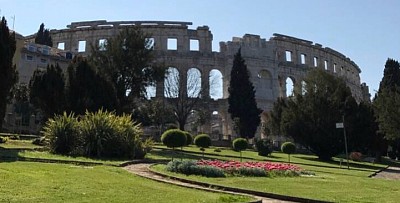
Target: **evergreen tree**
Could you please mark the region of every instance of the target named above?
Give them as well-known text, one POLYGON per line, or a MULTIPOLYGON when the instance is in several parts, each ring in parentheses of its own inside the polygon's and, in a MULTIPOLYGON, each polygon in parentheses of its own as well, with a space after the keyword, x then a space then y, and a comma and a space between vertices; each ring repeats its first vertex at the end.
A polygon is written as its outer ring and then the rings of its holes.
POLYGON ((16 49, 15 33, 11 33, 7 25, 7 22, 3 16, 0 23, 0 128, 1 130, 3 120, 5 113, 7 101, 10 99, 12 87, 13 87, 17 80, 18 76, 15 65, 12 64, 13 57, 16 49))
POLYGON ((36 35, 35 39, 35 43, 45 45, 52 47, 53 45, 52 39, 50 33, 48 29, 44 29, 44 24, 42 23, 36 35))
POLYGON ((54 65, 48 65, 45 71, 37 69, 34 73, 29 83, 30 94, 29 95, 31 103, 37 108, 42 110, 44 114, 44 119, 51 118, 56 114, 60 114, 64 111, 66 106, 65 91, 65 81, 64 76, 61 69, 58 64, 54 65))
POLYGON ((141 31, 138 27, 124 29, 115 37, 107 40, 107 42, 101 49, 97 45, 92 48, 92 53, 91 58, 93 63, 102 73, 106 77, 112 82, 117 92, 117 97, 119 101, 117 112, 131 112, 133 107, 133 102, 135 98, 145 97, 146 93, 145 87, 163 79, 165 74, 165 69, 153 66, 152 43, 149 37, 141 31))
POLYGON ((385 66, 384 73, 379 89, 378 93, 374 100, 374 105, 379 125, 379 131, 384 134, 386 139, 391 140, 400 139, 400 120, 398 116, 400 112, 400 67, 399 62, 392 59, 387 59, 385 66))
POLYGON ((262 111, 257 106, 255 98, 255 92, 254 87, 249 78, 249 74, 244 60, 241 55, 241 51, 240 48, 235 55, 230 77, 229 95, 228 100, 229 105, 228 112, 230 113, 232 120, 234 120, 237 128, 241 137, 246 138, 253 138, 260 123, 260 115, 262 111))
POLYGON ((117 107, 117 103, 116 92, 112 83, 100 75, 93 66, 88 63, 85 59, 77 57, 73 62, 68 68, 68 85, 66 89, 69 110, 77 114, 82 115, 87 111, 92 112, 98 111, 100 109, 112 111, 117 107))

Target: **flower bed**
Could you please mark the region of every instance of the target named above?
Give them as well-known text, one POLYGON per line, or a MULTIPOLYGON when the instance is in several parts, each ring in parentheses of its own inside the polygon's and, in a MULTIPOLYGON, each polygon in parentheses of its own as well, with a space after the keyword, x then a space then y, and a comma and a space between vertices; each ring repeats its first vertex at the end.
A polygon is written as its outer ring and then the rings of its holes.
POLYGON ((277 163, 267 162, 246 162, 230 161, 208 160, 200 160, 196 161, 190 160, 178 161, 177 160, 170 162, 167 166, 167 171, 182 173, 188 175, 200 175, 210 177, 225 177, 226 175, 231 176, 245 176, 268 177, 275 177, 280 176, 289 177, 298 176, 304 174, 310 175, 312 173, 305 171, 299 167, 292 164, 277 163))

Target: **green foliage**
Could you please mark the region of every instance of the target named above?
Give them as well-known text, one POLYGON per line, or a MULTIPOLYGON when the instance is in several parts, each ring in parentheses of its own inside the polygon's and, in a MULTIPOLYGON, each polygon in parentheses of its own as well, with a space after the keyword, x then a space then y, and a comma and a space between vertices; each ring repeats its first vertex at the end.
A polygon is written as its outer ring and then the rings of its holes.
MULTIPOLYGON (((343 113, 347 114, 346 104, 352 100, 351 92, 342 79, 338 78, 323 70, 319 69, 314 69, 310 71, 305 79, 305 91, 301 94, 295 94, 294 97, 288 98, 283 111, 280 125, 283 133, 284 134, 293 138, 295 142, 307 147, 321 159, 328 160, 333 156, 343 151, 343 132, 335 128, 335 123, 342 120, 343 113)), ((284 105, 276 103, 275 105, 284 105)))
POLYGON ((207 147, 211 146, 211 139, 209 135, 207 134, 201 134, 197 135, 194 139, 194 142, 196 146, 203 148, 209 148, 207 147))
POLYGON ((286 142, 282 144, 281 147, 281 151, 286 154, 292 154, 296 151, 296 147, 295 144, 294 144, 291 142, 286 142))
POLYGON ((186 145, 186 137, 185 132, 178 129, 171 129, 164 132, 161 137, 161 142, 162 140, 163 144, 170 148, 181 147, 186 145))
POLYGON ((36 139, 32 140, 32 144, 42 146, 44 146, 48 144, 46 139, 44 138, 46 137, 41 137, 39 138, 34 138, 36 139))
POLYGON ((272 145, 271 140, 267 139, 258 139, 255 144, 255 148, 257 151, 259 156, 269 156, 272 152, 272 145))
POLYGON ((191 134, 189 132, 185 131, 186 139, 186 145, 191 145, 193 142, 193 138, 191 134))
POLYGON ((66 90, 68 101, 69 110, 79 115, 83 115, 86 111, 93 112, 97 111, 100 109, 102 109, 111 111, 117 108, 118 103, 116 95, 116 91, 112 83, 110 82, 104 77, 97 72, 97 70, 84 59, 79 57, 75 57, 72 63, 68 68, 68 85, 66 86, 66 90))
POLYGON ((79 154, 79 149, 82 144, 82 138, 79 132, 79 126, 77 118, 72 113, 68 115, 65 112, 61 115, 57 115, 52 119, 50 119, 44 124, 42 133, 49 141, 49 146, 50 152, 57 154, 72 155, 79 154))
POLYGON ((174 161, 170 161, 167 165, 166 170, 172 172, 180 173, 188 175, 199 175, 209 177, 225 177, 223 170, 215 167, 209 166, 201 166, 196 164, 196 161, 190 160, 185 160, 181 161, 175 160, 174 161))
POLYGON ((264 177, 268 176, 268 172, 262 168, 256 168, 244 167, 240 167, 238 168, 233 168, 229 170, 229 173, 235 176, 247 176, 260 177, 264 177))
POLYGON ((50 151, 57 154, 76 155, 91 157, 103 157, 112 158, 110 157, 143 158, 151 147, 152 142, 149 140, 143 141, 139 138, 142 133, 140 124, 133 121, 129 115, 116 116, 115 113, 100 110, 94 113, 87 112, 79 121, 73 114, 68 115, 65 113, 47 121, 44 127, 43 133, 46 139, 49 139, 49 145, 50 151))
POLYGON ((66 105, 65 90, 65 81, 63 73, 61 69, 57 63, 56 66, 52 65, 48 65, 46 71, 38 70, 40 69, 35 70, 31 79, 29 83, 29 93, 30 101, 35 107, 40 109, 44 112, 44 119, 53 117, 56 114, 61 114, 65 109, 66 105))
POLYGON ((290 164, 290 155, 294 153, 296 151, 296 147, 295 144, 294 144, 291 142, 286 142, 282 144, 281 147, 281 151, 284 153, 288 154, 288 160, 290 164))
POLYGON ((44 26, 46 26, 42 23, 37 33, 36 34, 35 39, 35 43, 38 44, 46 45, 52 47, 53 45, 52 39, 50 33, 48 29, 44 29, 44 26))
POLYGON ((13 57, 16 49, 15 32, 10 33, 10 31, 7 25, 7 22, 3 16, 0 22, 0 83, 0 129, 3 123, 3 119, 5 115, 6 105, 8 101, 11 97, 11 91, 14 85, 18 79, 18 74, 16 68, 16 66, 12 64, 13 62, 13 57))
POLYGON ((260 115, 262 110, 258 108, 255 98, 255 92, 254 87, 249 78, 249 74, 244 59, 242 58, 240 48, 234 57, 233 65, 230 76, 230 85, 228 89, 229 93, 228 101, 229 105, 228 112, 230 113, 232 120, 237 121, 236 123, 238 134, 245 138, 250 138, 254 137, 255 133, 260 122, 260 115))
POLYGON ((10 139, 7 137, 0 136, 0 143, 5 143, 10 139))
POLYGON ((101 50, 97 44, 92 49, 91 61, 103 75, 109 79, 115 88, 117 93, 117 97, 120 105, 119 105, 116 112, 131 112, 132 108, 131 105, 134 98, 145 97, 146 93, 145 87, 149 85, 153 85, 155 82, 163 79, 165 69, 160 67, 152 66, 153 60, 152 47, 153 45, 148 34, 143 33, 136 25, 135 27, 125 28, 119 34, 113 38, 107 39, 107 42, 101 50), (127 91, 130 93, 127 95, 127 91))
POLYGON ((241 151, 247 149, 248 145, 248 143, 246 139, 242 138, 235 138, 237 139, 233 140, 232 145, 234 150, 237 151, 241 151))

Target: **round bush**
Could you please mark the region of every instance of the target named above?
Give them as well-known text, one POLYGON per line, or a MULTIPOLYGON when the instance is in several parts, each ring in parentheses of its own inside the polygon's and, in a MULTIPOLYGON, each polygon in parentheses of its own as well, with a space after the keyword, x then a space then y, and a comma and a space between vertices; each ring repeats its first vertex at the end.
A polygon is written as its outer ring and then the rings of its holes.
POLYGON ((193 143, 193 139, 192 135, 188 132, 185 131, 186 139, 186 145, 189 145, 193 143))
POLYGON ((161 137, 161 140, 165 146, 172 148, 177 147, 181 147, 185 145, 186 143, 186 135, 184 131, 177 129, 171 129, 164 132, 161 137))
POLYGON ((295 144, 294 144, 291 142, 286 142, 282 144, 281 149, 282 152, 288 154, 292 154, 296 151, 296 147, 295 144))
POLYGON ((241 151, 247 149, 248 143, 246 139, 242 138, 237 138, 233 141, 233 145, 232 145, 234 150, 237 151, 241 151))
POLYGON ((258 155, 263 156, 267 156, 272 153, 272 144, 270 140, 268 139, 258 139, 255 144, 255 148, 258 152, 258 155))
POLYGON ((205 134, 200 134, 195 137, 194 142, 196 146, 204 148, 208 148, 211 144, 211 137, 210 139, 209 135, 205 134))

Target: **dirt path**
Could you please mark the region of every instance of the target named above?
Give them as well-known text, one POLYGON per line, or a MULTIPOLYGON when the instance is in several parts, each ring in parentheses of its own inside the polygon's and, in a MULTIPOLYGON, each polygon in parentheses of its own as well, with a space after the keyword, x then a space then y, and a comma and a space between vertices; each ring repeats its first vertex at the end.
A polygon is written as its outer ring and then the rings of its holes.
POLYGON ((262 201, 262 203, 276 203, 287 202, 289 201, 285 201, 279 200, 263 197, 241 193, 224 190, 220 190, 202 186, 196 184, 183 182, 176 180, 170 179, 151 172, 149 168, 151 164, 147 163, 141 163, 137 164, 134 164, 123 167, 130 172, 140 176, 154 180, 161 182, 173 184, 189 188, 199 189, 202 190, 214 192, 219 192, 231 194, 242 195, 246 195, 254 197, 257 199, 262 201))
POLYGON ((400 168, 398 167, 389 167, 387 168, 373 176, 375 178, 380 178, 394 180, 400 180, 400 168))

